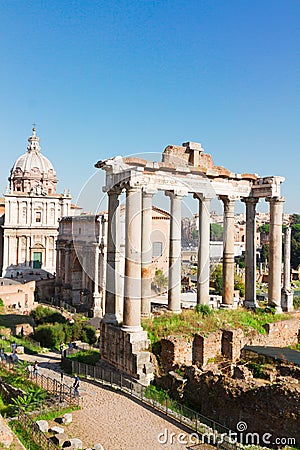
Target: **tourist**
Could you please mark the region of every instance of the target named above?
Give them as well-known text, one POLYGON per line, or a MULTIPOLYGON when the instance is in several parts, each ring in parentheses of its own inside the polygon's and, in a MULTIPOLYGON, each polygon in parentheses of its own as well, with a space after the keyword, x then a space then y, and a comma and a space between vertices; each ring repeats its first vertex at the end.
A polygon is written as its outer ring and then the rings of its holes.
POLYGON ((35 361, 33 367, 33 375, 35 379, 37 379, 38 371, 38 363, 39 362, 35 361))
POLYGON ((78 376, 75 372, 74 377, 74 382, 73 386, 74 390, 74 397, 78 397, 79 395, 79 387, 80 381, 78 376))
POLYGON ((28 378, 31 379, 32 379, 33 375, 33 367, 31 363, 27 366, 28 378))

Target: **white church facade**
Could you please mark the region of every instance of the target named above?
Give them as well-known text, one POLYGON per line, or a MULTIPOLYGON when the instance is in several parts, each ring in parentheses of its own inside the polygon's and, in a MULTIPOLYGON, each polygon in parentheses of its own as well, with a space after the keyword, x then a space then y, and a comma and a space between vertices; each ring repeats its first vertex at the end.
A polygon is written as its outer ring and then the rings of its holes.
POLYGON ((5 194, 5 213, 1 231, 2 237, 2 277, 15 277, 20 273, 27 272, 31 269, 39 269, 51 274, 55 273, 56 263, 56 255, 55 246, 58 233, 59 218, 72 215, 71 198, 70 193, 56 194, 57 180, 56 173, 50 161, 41 153, 39 139, 36 134, 36 128, 32 128, 32 134, 28 140, 27 151, 16 160, 10 172, 9 185, 5 194))

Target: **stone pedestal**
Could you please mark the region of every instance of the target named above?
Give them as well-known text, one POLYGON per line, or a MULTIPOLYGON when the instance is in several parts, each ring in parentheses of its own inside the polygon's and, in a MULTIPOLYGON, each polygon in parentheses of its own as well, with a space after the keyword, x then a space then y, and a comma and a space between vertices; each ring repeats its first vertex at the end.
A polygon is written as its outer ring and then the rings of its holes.
POLYGON ((128 332, 116 326, 102 322, 100 328, 100 347, 101 361, 105 362, 112 365, 117 369, 133 377, 143 384, 148 385, 153 378, 154 367, 150 359, 150 352, 147 350, 149 346, 149 341, 146 331, 128 332))

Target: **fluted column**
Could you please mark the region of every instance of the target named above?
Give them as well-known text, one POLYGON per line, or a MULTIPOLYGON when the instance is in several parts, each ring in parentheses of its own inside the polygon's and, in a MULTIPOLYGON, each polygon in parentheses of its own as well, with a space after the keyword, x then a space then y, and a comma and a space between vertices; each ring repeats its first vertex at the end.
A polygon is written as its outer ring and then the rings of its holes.
POLYGON ((125 269, 124 292, 124 301, 123 324, 122 329, 126 331, 135 332, 142 331, 141 322, 141 229, 142 193, 141 188, 128 186, 126 188, 126 204, 125 227, 126 242, 125 245, 125 269))
POLYGON ((181 311, 181 203, 183 196, 179 193, 167 191, 165 194, 170 197, 171 202, 170 215, 170 231, 169 254, 168 288, 168 309, 173 312, 180 313, 181 311))
POLYGON ((227 196, 220 196, 224 206, 224 225, 223 246, 224 244, 223 253, 223 279, 222 302, 222 307, 232 307, 234 303, 234 210, 235 200, 227 196))
POLYGON ((246 206, 246 236, 245 259, 245 306, 249 308, 254 308, 257 306, 256 295, 256 205, 259 199, 251 197, 242 199, 246 206))
POLYGON ((279 197, 265 199, 270 203, 270 224, 269 247, 269 272, 268 295, 268 305, 274 307, 278 313, 282 311, 281 304, 281 279, 282 257, 282 218, 284 198, 279 197))
POLYGON ((210 203, 211 199, 200 195, 196 197, 199 201, 199 233, 198 256, 197 290, 197 304, 209 304, 210 259, 210 203))
POLYGON ((148 316, 151 311, 151 305, 150 301, 151 297, 151 274, 152 252, 151 231, 152 233, 152 202, 153 192, 142 191, 142 249, 141 284, 141 312, 142 316, 148 316))
POLYGON ((116 217, 119 205, 119 198, 121 191, 120 187, 115 187, 108 191, 108 219, 107 242, 107 254, 106 277, 105 311, 103 321, 107 323, 118 324, 116 313, 117 279, 118 275, 116 269, 116 238, 117 238, 119 222, 116 217))

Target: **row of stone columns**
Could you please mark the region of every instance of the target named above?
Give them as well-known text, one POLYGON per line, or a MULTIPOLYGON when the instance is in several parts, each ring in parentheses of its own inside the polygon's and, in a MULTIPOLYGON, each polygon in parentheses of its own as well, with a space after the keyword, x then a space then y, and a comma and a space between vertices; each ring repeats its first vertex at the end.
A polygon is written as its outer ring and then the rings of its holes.
MULTIPOLYGON (((125 231, 126 241, 125 252, 123 329, 129 331, 141 331, 141 314, 146 315, 150 314, 152 245, 150 239, 152 228, 152 197, 154 192, 145 191, 140 187, 133 187, 126 184, 126 208, 125 231)), ((119 200, 122 188, 118 186, 108 191, 108 214, 106 292, 106 301, 104 321, 113 324, 117 324, 117 308, 119 292, 120 274, 118 270, 118 234, 119 218, 118 214, 119 200)), ((181 201, 185 193, 169 191, 165 194, 170 197, 170 230, 169 253, 168 294, 168 309, 174 312, 180 312, 181 280, 181 201)), ((269 281, 269 303, 279 310, 281 302, 281 257, 282 229, 282 198, 270 198, 270 258, 269 281)), ((199 206, 199 238, 198 259, 197 304, 209 304, 210 257, 209 253, 210 231, 210 202, 211 198, 198 194, 199 206)), ((234 211, 235 199, 228 196, 220 196, 224 206, 223 284, 222 307, 229 307, 233 306, 234 290, 234 211)), ((249 197, 244 199, 246 206, 246 305, 253 308, 256 304, 256 240, 255 210, 258 199, 249 197)))

